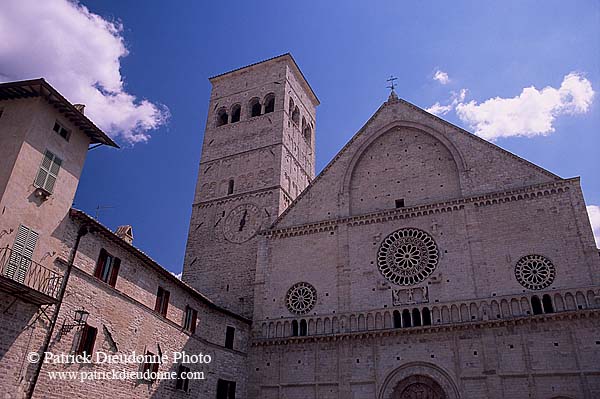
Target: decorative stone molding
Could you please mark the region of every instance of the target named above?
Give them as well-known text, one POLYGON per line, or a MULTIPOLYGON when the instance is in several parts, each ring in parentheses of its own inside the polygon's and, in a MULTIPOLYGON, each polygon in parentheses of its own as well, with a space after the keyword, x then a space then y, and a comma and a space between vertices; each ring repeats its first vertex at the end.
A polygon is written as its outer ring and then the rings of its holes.
POLYGON ((408 379, 414 376, 424 376, 432 380, 431 383, 439 385, 435 388, 441 388, 446 396, 440 396, 445 399, 460 399, 458 388, 449 373, 437 365, 423 362, 411 362, 401 366, 389 373, 383 382, 377 399, 395 399, 394 395, 397 386, 408 379))
POLYGON ((277 229, 265 230, 262 234, 270 238, 282 238, 316 233, 334 230, 337 225, 345 224, 349 226, 355 226, 399 220, 463 210, 466 205, 474 204, 475 208, 545 196, 560 194, 569 191, 571 185, 577 182, 579 178, 573 178, 512 190, 473 196, 433 204, 429 204, 403 208, 393 209, 362 215, 328 220, 320 222, 277 229))

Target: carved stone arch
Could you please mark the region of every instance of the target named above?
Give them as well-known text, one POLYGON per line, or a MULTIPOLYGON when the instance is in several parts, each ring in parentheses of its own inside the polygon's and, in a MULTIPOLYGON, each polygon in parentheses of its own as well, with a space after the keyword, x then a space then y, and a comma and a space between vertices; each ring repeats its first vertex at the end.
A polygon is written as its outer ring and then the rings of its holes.
POLYGON ((341 181, 340 196, 343 199, 341 212, 345 215, 350 215, 351 211, 351 206, 350 202, 352 181, 353 174, 364 155, 378 139, 398 129, 407 128, 430 136, 449 152, 456 166, 458 190, 464 192, 464 183, 463 178, 467 168, 463 156, 454 144, 443 134, 428 126, 419 123, 406 121, 396 121, 385 126, 369 136, 354 153, 341 181))
POLYGON ((403 398, 400 394, 412 385, 419 385, 424 388, 429 388, 431 392, 438 393, 438 398, 443 399, 460 399, 458 389, 449 373, 440 367, 431 363, 419 362, 413 362, 402 365, 390 372, 384 380, 379 391, 377 399, 398 399, 403 398))

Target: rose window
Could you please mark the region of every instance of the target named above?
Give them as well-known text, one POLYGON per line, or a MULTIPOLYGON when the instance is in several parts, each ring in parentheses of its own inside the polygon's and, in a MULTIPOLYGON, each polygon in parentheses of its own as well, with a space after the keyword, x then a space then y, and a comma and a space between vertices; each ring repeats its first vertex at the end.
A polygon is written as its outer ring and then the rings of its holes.
POLYGON ((515 267, 515 275, 518 281, 523 287, 534 290, 539 290, 550 286, 554 280, 556 272, 554 266, 550 260, 540 255, 528 255, 519 259, 515 267))
POLYGON ((308 313, 315 305, 317 296, 316 294, 316 290, 312 285, 305 282, 300 282, 293 285, 288 291, 286 297, 286 304, 290 312, 299 315, 308 313))
POLYGON ((400 285, 412 285, 421 282, 431 274, 436 268, 438 261, 438 251, 436 243, 430 235, 424 231, 412 228, 406 228, 394 232, 386 237, 381 244, 377 256, 378 268, 385 278, 394 283, 400 285))

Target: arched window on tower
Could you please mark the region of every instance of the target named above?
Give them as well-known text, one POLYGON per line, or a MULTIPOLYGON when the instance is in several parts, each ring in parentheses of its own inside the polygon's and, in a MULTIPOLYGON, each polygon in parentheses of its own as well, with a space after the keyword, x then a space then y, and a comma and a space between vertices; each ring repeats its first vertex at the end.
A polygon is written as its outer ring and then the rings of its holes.
POLYGON ((400 312, 398 310, 394 310, 393 315, 393 327, 396 328, 401 328, 402 326, 402 320, 400 312))
POLYGON ((305 127, 303 127, 303 135, 306 141, 310 144, 311 140, 312 130, 310 125, 308 124, 307 123, 305 127))
POLYGON ((220 126, 224 125, 228 123, 228 116, 227 112, 225 108, 221 108, 217 113, 217 120, 216 125, 217 127, 220 126))
POLYGON ((291 118, 293 122, 297 125, 299 124, 300 113, 298 108, 299 107, 295 106, 292 113, 292 117, 291 118))
POLYGON ((266 95, 265 98, 265 103, 264 101, 265 106, 265 110, 264 112, 265 114, 274 112, 275 106, 275 95, 272 93, 266 95))
POLYGON ((554 313, 554 310, 551 297, 547 294, 544 294, 542 298, 542 304, 544 313, 554 313))
POLYGON ((239 122, 241 117, 241 107, 239 104, 235 104, 232 108, 231 113, 231 123, 239 122))
POLYGON ((531 299, 531 303, 532 311, 534 315, 538 315, 543 313, 542 306, 541 302, 538 296, 533 296, 531 299))
POLYGON ((288 114, 290 115, 290 119, 292 114, 293 113, 294 107, 294 105, 295 107, 294 102, 292 98, 291 97, 289 101, 289 105, 288 114))
POLYGON ((261 107, 260 100, 256 97, 251 99, 249 104, 251 117, 261 116, 261 107))

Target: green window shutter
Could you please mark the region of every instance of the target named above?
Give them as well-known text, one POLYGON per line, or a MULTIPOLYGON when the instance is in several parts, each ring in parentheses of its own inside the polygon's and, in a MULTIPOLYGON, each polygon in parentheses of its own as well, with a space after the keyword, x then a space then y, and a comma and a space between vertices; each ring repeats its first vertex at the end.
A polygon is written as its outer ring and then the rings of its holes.
POLYGON ((36 178, 33 184, 37 187, 42 188, 52 194, 57 179, 60 168, 62 164, 62 160, 55 155, 51 151, 46 150, 46 151, 36 178))
POLYGON ((6 276, 19 282, 23 283, 30 265, 33 254, 39 235, 34 231, 20 224, 16 237, 5 273, 6 276))

